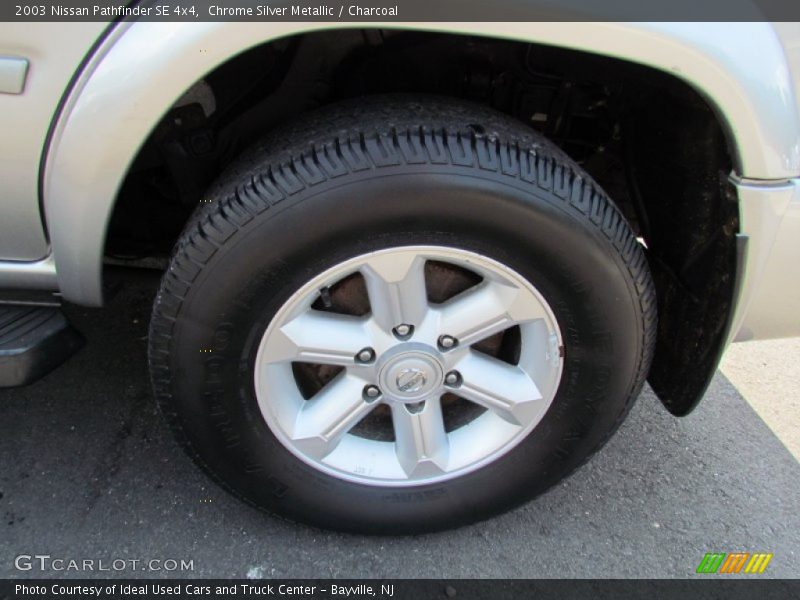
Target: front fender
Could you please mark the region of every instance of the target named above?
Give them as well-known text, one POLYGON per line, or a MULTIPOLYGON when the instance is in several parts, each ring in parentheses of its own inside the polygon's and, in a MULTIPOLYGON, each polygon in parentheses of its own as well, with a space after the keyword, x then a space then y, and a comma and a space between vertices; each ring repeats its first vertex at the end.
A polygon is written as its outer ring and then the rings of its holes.
MULTIPOLYGON (((119 188, 133 159, 155 125, 187 88, 220 64, 246 49, 278 38, 315 30, 342 27, 333 23, 136 23, 119 25, 93 57, 68 97, 45 155, 43 201, 59 287, 65 299, 87 305, 102 304, 102 260, 107 227, 119 188)), ((738 175, 756 179, 787 179, 800 174, 800 152, 798 116, 786 56, 772 26, 766 23, 465 23, 408 23, 403 28, 491 36, 560 46, 625 59, 670 73, 695 87, 715 109, 727 131, 738 175)), ((397 28, 397 24, 370 23, 364 27, 397 28)))

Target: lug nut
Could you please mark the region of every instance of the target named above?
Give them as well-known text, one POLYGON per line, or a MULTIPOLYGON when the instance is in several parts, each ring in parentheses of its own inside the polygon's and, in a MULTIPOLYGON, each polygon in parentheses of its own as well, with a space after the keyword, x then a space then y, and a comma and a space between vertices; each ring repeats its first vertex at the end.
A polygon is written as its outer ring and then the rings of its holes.
POLYGON ((439 337, 438 343, 441 348, 446 350, 452 348, 456 346, 458 342, 454 337, 448 335, 444 335, 439 337))
POLYGON ((411 335, 414 329, 412 325, 406 324, 401 324, 394 328, 393 332, 397 338, 403 338, 407 337, 411 335))
POLYGON ((371 348, 365 348, 358 352, 356 356, 357 361, 363 363, 368 363, 373 360, 375 356, 375 351, 371 348))
POLYGON ((456 371, 452 371, 447 373, 445 377, 445 383, 450 386, 455 386, 459 384, 461 380, 460 374, 456 371))
POLYGON ((381 391, 377 386, 373 385, 367 385, 364 389, 364 396, 369 400, 376 399, 381 395, 381 391))

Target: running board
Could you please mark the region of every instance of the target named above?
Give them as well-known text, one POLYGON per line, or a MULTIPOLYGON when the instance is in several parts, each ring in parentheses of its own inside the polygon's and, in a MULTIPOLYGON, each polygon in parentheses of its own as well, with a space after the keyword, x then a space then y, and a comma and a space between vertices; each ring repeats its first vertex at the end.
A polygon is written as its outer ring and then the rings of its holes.
POLYGON ((61 364, 83 345, 84 339, 69 323, 59 308, 35 306, 0 306, 0 388, 21 386, 29 384, 39 379, 61 364))

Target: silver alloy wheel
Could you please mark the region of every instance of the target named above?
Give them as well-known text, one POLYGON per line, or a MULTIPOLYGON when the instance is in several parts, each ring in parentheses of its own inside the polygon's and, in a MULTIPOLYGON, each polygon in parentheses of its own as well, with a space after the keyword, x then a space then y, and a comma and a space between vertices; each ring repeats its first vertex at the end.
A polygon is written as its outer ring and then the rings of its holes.
POLYGON ((395 487, 426 484, 458 477, 496 460, 525 438, 541 420, 555 397, 563 366, 561 334, 552 311, 540 293, 519 274, 496 261, 470 251, 438 246, 406 246, 382 250, 352 258, 313 278, 287 300, 274 317, 260 341, 255 368, 255 390, 260 410, 272 432, 288 450, 306 463, 333 476, 362 484, 395 487), (358 317, 314 309, 322 291, 356 272, 364 277, 371 313, 358 317), (482 281, 441 304, 429 303, 424 269, 427 260, 450 264, 478 274, 482 281), (514 365, 475 350, 472 345, 515 326, 519 327, 519 360, 514 365), (336 366, 342 370, 309 399, 305 398, 293 373, 293 362, 336 366), (354 434, 352 429, 382 403, 390 407, 395 441, 382 441, 354 434), (444 422, 441 397, 448 392, 486 409, 478 417, 448 432, 444 422))

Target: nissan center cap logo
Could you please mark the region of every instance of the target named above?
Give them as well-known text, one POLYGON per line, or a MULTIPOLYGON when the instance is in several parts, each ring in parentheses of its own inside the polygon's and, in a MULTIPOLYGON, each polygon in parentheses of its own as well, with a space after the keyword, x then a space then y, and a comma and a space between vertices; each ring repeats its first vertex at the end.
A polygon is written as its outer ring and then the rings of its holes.
POLYGON ((416 368, 403 369, 397 376, 396 383, 398 390, 404 393, 413 393, 422 389, 427 382, 427 374, 422 369, 416 368))

